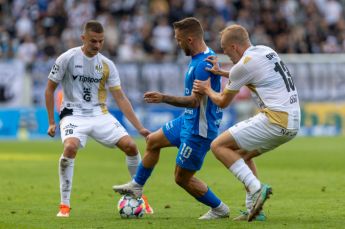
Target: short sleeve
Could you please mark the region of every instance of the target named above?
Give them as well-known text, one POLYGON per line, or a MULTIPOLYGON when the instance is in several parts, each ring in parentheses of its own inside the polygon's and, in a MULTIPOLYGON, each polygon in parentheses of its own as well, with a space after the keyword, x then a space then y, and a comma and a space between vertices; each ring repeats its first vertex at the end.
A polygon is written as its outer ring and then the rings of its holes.
POLYGON ((117 87, 120 87, 121 83, 120 80, 119 73, 115 65, 115 64, 110 61, 107 63, 109 67, 109 74, 108 83, 107 81, 109 88, 117 87))
POLYGON ((204 69, 207 68, 212 68, 212 64, 206 61, 201 61, 197 66, 194 73, 195 73, 195 77, 196 79, 204 81, 208 79, 211 75, 212 74, 204 69))
POLYGON ((239 91, 241 87, 246 85, 250 82, 251 78, 251 75, 244 66, 244 65, 240 63, 235 65, 234 65, 230 71, 229 77, 229 81, 226 86, 226 89, 229 91, 239 91))
POLYGON ((65 74, 68 64, 69 61, 71 57, 72 56, 68 54, 70 53, 64 53, 57 58, 49 74, 48 79, 49 79, 57 83, 59 83, 63 78, 65 74))

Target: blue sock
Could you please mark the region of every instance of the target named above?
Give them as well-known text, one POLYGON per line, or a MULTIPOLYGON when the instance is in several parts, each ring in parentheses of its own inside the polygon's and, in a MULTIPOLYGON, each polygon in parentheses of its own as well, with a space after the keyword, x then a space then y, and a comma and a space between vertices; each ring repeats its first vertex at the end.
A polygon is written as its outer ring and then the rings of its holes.
POLYGON ((210 208, 215 208, 219 206, 221 204, 221 200, 212 192, 210 188, 209 187, 207 191, 203 196, 196 198, 199 202, 200 202, 206 205, 212 207, 210 208))
POLYGON ((146 182, 147 180, 150 176, 153 170, 153 168, 145 168, 142 164, 142 162, 141 161, 137 169, 136 174, 134 177, 134 181, 143 186, 146 182))

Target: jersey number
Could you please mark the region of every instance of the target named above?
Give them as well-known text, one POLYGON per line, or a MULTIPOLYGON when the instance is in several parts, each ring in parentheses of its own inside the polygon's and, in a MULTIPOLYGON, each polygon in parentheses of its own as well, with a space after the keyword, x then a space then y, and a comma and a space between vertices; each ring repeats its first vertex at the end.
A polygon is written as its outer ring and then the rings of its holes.
POLYGON ((277 72, 279 72, 283 79, 286 86, 287 91, 289 92, 292 91, 290 90, 295 91, 295 86, 293 80, 289 71, 285 65, 281 60, 278 64, 278 62, 275 63, 275 68, 273 69, 277 72))
POLYGON ((65 134, 66 136, 69 135, 73 134, 73 129, 65 129, 65 134))
POLYGON ((187 145, 185 144, 187 143, 183 143, 182 149, 180 154, 185 158, 189 158, 192 152, 192 148, 187 145))

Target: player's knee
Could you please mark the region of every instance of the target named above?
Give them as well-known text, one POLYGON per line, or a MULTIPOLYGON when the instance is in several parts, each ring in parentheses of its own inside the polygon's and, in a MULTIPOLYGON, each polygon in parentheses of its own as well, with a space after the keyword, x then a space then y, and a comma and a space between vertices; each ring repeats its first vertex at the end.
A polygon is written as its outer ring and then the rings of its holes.
POLYGON ((149 135, 146 140, 147 141, 147 145, 146 147, 147 151, 152 152, 156 152, 158 151, 159 153, 160 147, 159 149, 159 144, 156 139, 151 136, 153 135, 149 135))
POLYGON ((219 144, 216 142, 214 141, 212 142, 210 147, 212 152, 216 155, 218 151, 219 147, 219 144))
POLYGON ((181 187, 186 187, 188 183, 188 180, 187 180, 182 176, 178 174, 175 174, 175 183, 181 187))
POLYGON ((124 150, 125 154, 129 156, 133 156, 137 155, 138 151, 137 147, 134 141, 129 141, 125 146, 123 150, 124 150))
POLYGON ((70 158, 74 158, 76 155, 78 149, 78 145, 72 142, 69 142, 64 144, 64 156, 70 158))

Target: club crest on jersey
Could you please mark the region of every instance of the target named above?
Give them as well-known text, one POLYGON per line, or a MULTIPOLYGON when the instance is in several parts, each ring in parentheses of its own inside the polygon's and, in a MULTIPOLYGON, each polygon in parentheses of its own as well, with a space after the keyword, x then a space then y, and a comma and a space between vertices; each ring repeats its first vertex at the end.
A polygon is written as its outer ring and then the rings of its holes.
POLYGON ((102 72, 103 74, 103 66, 101 64, 97 64, 95 67, 96 72, 101 74, 102 72))

